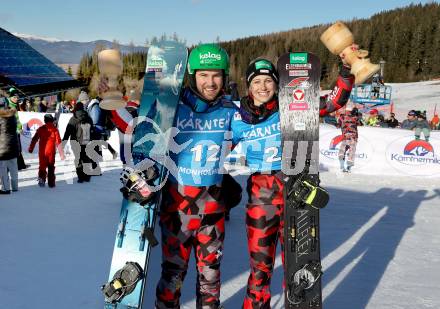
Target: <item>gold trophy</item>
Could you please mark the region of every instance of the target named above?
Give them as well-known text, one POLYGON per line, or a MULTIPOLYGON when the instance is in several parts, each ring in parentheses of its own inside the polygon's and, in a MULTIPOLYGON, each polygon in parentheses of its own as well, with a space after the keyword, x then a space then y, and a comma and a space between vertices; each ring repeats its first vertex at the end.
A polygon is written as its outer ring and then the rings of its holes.
POLYGON ((125 107, 127 103, 122 99, 123 95, 121 91, 118 90, 118 81, 119 77, 122 73, 123 69, 123 64, 121 58, 120 51, 113 49, 108 49, 102 51, 98 53, 98 65, 101 76, 101 79, 106 77, 107 81, 108 90, 105 90, 101 95, 103 99, 100 104, 100 108, 108 110, 114 110, 125 107))
POLYGON ((322 34, 320 38, 324 45, 328 48, 330 52, 336 55, 343 53, 346 61, 351 67, 351 72, 355 77, 355 84, 361 84, 380 70, 380 66, 376 64, 372 64, 368 58, 368 51, 364 50, 352 50, 352 44, 354 44, 354 38, 351 32, 346 25, 338 21, 330 27, 322 34))

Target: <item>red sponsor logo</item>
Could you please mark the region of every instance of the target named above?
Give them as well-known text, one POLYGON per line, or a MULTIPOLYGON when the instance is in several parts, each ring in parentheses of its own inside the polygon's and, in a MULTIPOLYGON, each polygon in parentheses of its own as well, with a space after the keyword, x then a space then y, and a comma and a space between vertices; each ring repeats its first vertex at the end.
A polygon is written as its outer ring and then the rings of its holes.
POLYGON ((36 118, 31 118, 23 127, 23 132, 22 134, 27 137, 32 138, 35 134, 38 128, 42 126, 43 124, 43 123, 40 119, 36 118))
POLYGON ((301 89, 295 89, 292 94, 293 102, 289 104, 289 110, 292 111, 308 110, 309 109, 309 105, 308 104, 305 100, 305 94, 303 90, 301 89))
POLYGON ((300 85, 304 82, 309 80, 309 77, 300 77, 296 78, 289 82, 286 86, 287 87, 296 87, 300 85))
POLYGON ((303 90, 299 89, 297 89, 293 91, 293 98, 295 102, 303 102, 304 100, 305 95, 303 90))

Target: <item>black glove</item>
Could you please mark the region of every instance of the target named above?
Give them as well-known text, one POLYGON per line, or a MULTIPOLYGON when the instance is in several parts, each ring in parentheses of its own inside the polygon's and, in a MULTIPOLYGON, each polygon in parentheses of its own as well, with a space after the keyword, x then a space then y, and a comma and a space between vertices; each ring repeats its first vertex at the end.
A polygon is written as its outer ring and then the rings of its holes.
POLYGON ((230 209, 236 206, 241 202, 242 194, 242 190, 241 186, 233 177, 228 174, 224 174, 226 175, 223 175, 222 188, 222 197, 225 203, 226 209, 230 209))
POLYGON ((343 64, 342 64, 339 71, 339 75, 344 78, 354 77, 351 73, 351 67, 347 65, 343 64))

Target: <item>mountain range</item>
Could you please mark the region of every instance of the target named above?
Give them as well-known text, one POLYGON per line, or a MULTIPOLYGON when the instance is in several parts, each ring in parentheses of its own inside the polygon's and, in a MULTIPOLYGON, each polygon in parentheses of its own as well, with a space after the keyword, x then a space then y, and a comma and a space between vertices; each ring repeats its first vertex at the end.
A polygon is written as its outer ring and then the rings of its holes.
MULTIPOLYGON (((79 64, 82 56, 86 53, 92 54, 97 45, 105 46, 111 48, 113 44, 112 42, 105 40, 99 40, 88 42, 65 41, 54 39, 36 37, 31 35, 19 34, 15 33, 14 35, 16 35, 27 43, 33 48, 42 54, 56 64, 79 64)), ((146 47, 118 44, 122 53, 127 53, 135 51, 146 51, 146 47)))

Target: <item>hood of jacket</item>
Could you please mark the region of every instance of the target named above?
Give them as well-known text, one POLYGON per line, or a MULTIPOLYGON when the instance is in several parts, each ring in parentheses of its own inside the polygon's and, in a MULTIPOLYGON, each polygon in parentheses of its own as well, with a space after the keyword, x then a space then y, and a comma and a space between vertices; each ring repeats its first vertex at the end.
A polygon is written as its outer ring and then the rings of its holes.
POLYGON ((18 144, 17 125, 17 121, 15 115, 15 110, 0 110, 0 160, 9 160, 17 157, 19 150, 18 144))
POLYGON ((74 117, 79 120, 78 121, 82 123, 84 122, 88 122, 89 117, 87 112, 83 110, 77 110, 79 111, 75 111, 74 116, 74 117))

